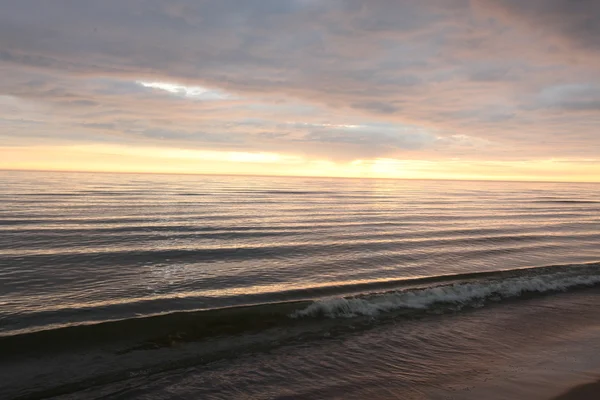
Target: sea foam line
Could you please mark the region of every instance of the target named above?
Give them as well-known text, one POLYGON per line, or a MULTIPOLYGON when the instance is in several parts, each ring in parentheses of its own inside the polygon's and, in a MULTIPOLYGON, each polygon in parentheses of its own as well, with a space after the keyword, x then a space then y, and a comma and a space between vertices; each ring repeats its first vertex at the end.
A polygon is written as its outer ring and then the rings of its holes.
POLYGON ((495 301, 508 298, 516 298, 527 293, 542 293, 562 291, 577 287, 590 287, 600 283, 600 275, 568 275, 564 273, 508 278, 500 280, 489 280, 481 282, 464 282, 419 289, 414 289, 355 297, 345 297, 329 298, 316 301, 304 309, 295 312, 290 316, 294 318, 324 316, 330 318, 348 318, 362 316, 375 317, 383 313, 396 311, 404 309, 423 310, 431 308, 437 304, 452 304, 458 309, 475 304, 482 301, 495 301))

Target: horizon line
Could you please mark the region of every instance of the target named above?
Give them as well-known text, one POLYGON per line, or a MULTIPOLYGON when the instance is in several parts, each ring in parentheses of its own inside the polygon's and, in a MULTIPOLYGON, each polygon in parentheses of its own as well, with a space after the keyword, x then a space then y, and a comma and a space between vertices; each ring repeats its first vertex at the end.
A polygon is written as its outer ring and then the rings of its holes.
POLYGON ((524 180, 504 179, 464 178, 466 179, 454 178, 423 178, 379 177, 356 177, 307 175, 286 175, 252 174, 236 174, 214 173, 188 172, 146 172, 124 171, 78 170, 54 170, 22 169, 0 168, 0 172, 16 172, 79 173, 102 174, 141 175, 183 175, 188 176, 192 175, 199 176, 247 177, 282 178, 302 178, 325 179, 371 180, 388 180, 411 181, 439 181, 462 182, 493 182, 516 183, 559 183, 582 184, 600 184, 600 180, 596 181, 572 181, 550 180, 524 180))

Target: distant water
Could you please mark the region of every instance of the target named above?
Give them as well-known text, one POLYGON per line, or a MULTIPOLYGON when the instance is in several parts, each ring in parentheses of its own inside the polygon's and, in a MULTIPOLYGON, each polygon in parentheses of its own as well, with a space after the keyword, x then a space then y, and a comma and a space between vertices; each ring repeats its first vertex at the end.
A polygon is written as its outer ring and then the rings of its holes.
MULTIPOLYGON (((82 398, 104 396, 112 390, 133 398, 132 385, 139 388, 141 377, 169 374, 163 385, 146 388, 141 398, 176 398, 200 395, 227 398, 350 398, 351 393, 369 395, 350 385, 352 375, 361 389, 373 385, 373 393, 419 397, 420 389, 413 393, 427 374, 418 372, 416 354, 433 361, 438 356, 425 350, 449 345, 444 339, 462 332, 450 342, 467 348, 466 336, 483 344, 492 340, 484 333, 473 331, 475 315, 491 316, 513 307, 512 317, 532 309, 523 306, 539 295, 568 291, 591 309, 576 308, 580 314, 592 313, 595 296, 589 290, 600 283, 600 184, 317 179, 318 178, 218 177, 218 176, 0 172, 0 351, 7 357, 0 367, 13 370, 15 383, 5 389, 12 396, 39 398, 52 394, 78 393, 87 387, 100 388, 82 398), (410 368, 398 376, 375 370, 362 377, 357 367, 374 355, 364 349, 371 346, 373 352, 386 352, 386 364, 403 358, 410 368), (276 374, 234 364, 251 354, 278 371, 276 374), (56 372, 56 361, 73 362, 75 354, 90 354, 69 372, 56 372), (177 376, 179 395, 169 396, 165 391, 177 376), (280 362, 289 363, 299 375, 282 374, 280 362), (235 374, 236 386, 218 384, 227 374, 235 374), (400 322, 404 345, 389 330, 400 322), (277 386, 278 379, 297 380, 298 387, 277 386), (349 336, 359 348, 353 350, 342 348, 349 336), (28 357, 48 354, 48 360, 33 363, 28 357), (332 364, 325 371, 309 367, 323 362, 332 364), (262 382, 268 393, 259 393, 252 382, 262 382), (325 386, 317 379, 325 373, 331 378, 325 386), (314 388, 302 381, 312 375, 314 388), (335 340, 335 357, 327 347, 335 340), (522 308, 515 306, 513 300, 522 299, 522 308), (180 383, 194 375, 194 383, 180 383), (288 350, 295 358, 286 360, 288 350)), ((569 305, 564 294, 543 301, 569 305)), ((528 307, 542 307, 541 298, 528 307)))

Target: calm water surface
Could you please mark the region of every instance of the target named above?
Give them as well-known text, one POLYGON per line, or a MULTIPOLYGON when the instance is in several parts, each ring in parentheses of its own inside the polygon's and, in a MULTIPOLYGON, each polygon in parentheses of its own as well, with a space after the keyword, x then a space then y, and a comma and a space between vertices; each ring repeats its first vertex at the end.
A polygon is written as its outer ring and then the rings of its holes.
MULTIPOLYGON (((570 322, 588 330, 594 312, 595 286, 600 280, 600 184, 425 181, 63 173, 0 172, 0 346, 15 352, 3 366, 13 371, 15 384, 6 389, 11 396, 63 394, 85 398, 127 393, 124 398, 134 398, 133 388, 143 386, 142 398, 351 398, 350 393, 387 398, 431 398, 448 394, 441 382, 453 381, 449 360, 480 365, 482 359, 499 351, 492 344, 504 323, 523 323, 542 310, 556 309, 556 316, 573 318, 573 309, 586 316, 570 322), (64 348, 65 341, 97 357, 85 373, 56 375, 51 359, 75 357, 64 348), (54 356, 34 364, 26 357, 35 346, 37 355, 52 349, 54 356), (530 294, 571 293, 532 300, 530 294), (101 351, 95 345, 112 346, 121 350, 101 351), (33 365, 39 370, 34 385, 31 381, 33 365), (297 382, 289 387, 281 387, 281 379, 297 382), (148 376, 162 376, 148 387, 148 376), (214 346, 229 353, 213 354, 214 346), (518 304, 503 300, 522 298, 518 304)), ((505 336, 513 348, 534 345, 533 341, 513 333, 505 336)), ((553 323, 544 329, 554 344, 562 334, 551 334, 553 323)), ((499 360, 513 360, 511 351, 499 360)))

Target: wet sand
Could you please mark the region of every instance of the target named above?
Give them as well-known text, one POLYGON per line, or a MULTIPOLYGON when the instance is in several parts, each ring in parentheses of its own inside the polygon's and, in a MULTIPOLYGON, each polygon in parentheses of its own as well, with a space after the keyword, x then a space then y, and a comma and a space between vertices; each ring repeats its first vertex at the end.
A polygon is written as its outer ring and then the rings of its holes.
POLYGON ((554 398, 553 400, 596 400, 600 399, 600 380, 593 383, 586 384, 578 386, 554 398))

